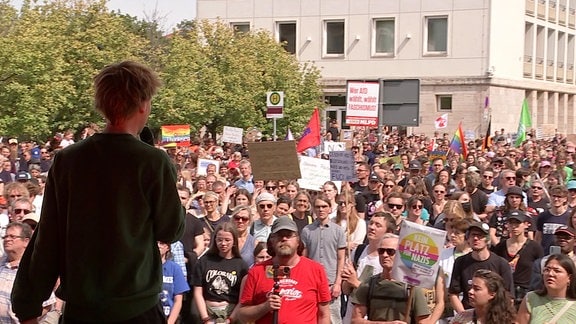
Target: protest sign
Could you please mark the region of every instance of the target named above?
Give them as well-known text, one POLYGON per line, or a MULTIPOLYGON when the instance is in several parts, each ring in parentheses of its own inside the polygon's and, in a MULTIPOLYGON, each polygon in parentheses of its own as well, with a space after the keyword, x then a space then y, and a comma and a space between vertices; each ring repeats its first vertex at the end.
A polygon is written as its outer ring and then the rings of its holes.
POLYGON ((392 270, 392 278, 398 281, 429 289, 434 288, 439 267, 439 260, 444 244, 446 235, 445 231, 418 224, 408 221, 403 221, 401 227, 399 238, 399 243, 392 270))
POLYGON ((226 142, 238 144, 242 144, 243 140, 243 129, 241 128, 226 126, 224 126, 223 131, 222 142, 226 142))
POLYGON ((334 151, 345 151, 346 149, 346 143, 344 142, 324 142, 323 145, 323 153, 328 154, 329 154, 334 151))
POLYGON ((295 141, 276 141, 274 142, 248 142, 248 148, 253 174, 255 180, 277 180, 298 179, 301 177, 295 141))
MULTIPOLYGON (((321 159, 304 156, 299 156, 299 162, 301 173, 301 177, 298 181, 300 188, 305 189, 311 190, 320 191, 322 187, 325 182, 330 180, 330 161, 328 160, 321 159)), ((339 191, 340 190, 341 182, 339 181, 334 181, 339 191)))
POLYGON ((216 174, 218 174, 219 170, 219 161, 215 160, 205 159, 198 159, 197 166, 197 174, 202 176, 206 176, 207 174, 206 170, 208 165, 213 164, 216 166, 216 174))
POLYGON ((190 146, 190 125, 165 125, 161 126, 162 144, 171 143, 177 143, 178 146, 182 146, 186 147, 190 146))
POLYGON ((330 166, 330 180, 343 181, 357 181, 356 173, 355 168, 354 153, 350 151, 332 151, 329 156, 330 166))

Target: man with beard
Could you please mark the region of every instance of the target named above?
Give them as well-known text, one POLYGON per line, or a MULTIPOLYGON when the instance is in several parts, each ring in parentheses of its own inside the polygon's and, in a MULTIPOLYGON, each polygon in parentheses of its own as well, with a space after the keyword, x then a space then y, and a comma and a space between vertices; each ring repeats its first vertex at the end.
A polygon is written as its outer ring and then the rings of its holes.
POLYGON ((379 257, 379 261, 382 268, 382 272, 370 277, 359 286, 354 296, 352 296, 351 301, 354 305, 352 317, 352 323, 385 323, 405 323, 398 320, 404 320, 408 323, 420 323, 430 314, 423 291, 418 287, 413 287, 415 290, 413 295, 411 311, 406 320, 406 313, 409 293, 406 284, 392 279, 391 273, 394 261, 394 256, 398 247, 399 239, 397 235, 391 234, 385 234, 380 241, 377 250, 379 257), (367 315, 368 321, 364 320, 367 315))
POLYGON ((329 304, 331 297, 328 280, 322 265, 305 257, 301 257, 298 253, 301 242, 296 224, 289 217, 281 217, 273 223, 268 251, 272 255, 272 259, 255 265, 249 270, 240 300, 239 321, 272 324, 273 312, 278 312, 278 323, 319 323, 326 324, 330 323, 330 317, 329 304), (277 285, 274 280, 276 276, 277 285))
POLYGON ((513 278, 510 266, 507 261, 489 250, 489 225, 484 223, 476 222, 471 224, 466 234, 466 239, 473 251, 456 259, 453 268, 451 282, 449 288, 449 299, 455 311, 459 313, 470 308, 468 295, 467 293, 471 287, 471 281, 474 273, 479 269, 484 269, 493 271, 501 275, 506 285, 506 289, 514 296, 514 285, 513 278), (464 297, 460 301, 461 292, 464 297))

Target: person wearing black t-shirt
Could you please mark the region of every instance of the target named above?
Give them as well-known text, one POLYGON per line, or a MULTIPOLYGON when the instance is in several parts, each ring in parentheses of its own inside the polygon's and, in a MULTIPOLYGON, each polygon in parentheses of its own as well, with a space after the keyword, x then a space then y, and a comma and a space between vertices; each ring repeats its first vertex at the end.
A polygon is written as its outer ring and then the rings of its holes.
POLYGON ((537 223, 537 231, 534 240, 540 243, 544 251, 545 255, 549 255, 549 247, 553 244, 555 231, 560 227, 568 224, 569 216, 570 213, 567 204, 567 199, 568 191, 564 186, 558 185, 550 187, 551 205, 550 209, 538 215, 536 223, 537 223))
POLYGON ((532 267, 532 263, 543 256, 543 251, 540 245, 536 242, 527 238, 524 232, 530 227, 530 220, 522 210, 510 210, 506 216, 506 221, 509 233, 509 238, 505 240, 501 240, 500 243, 492 248, 493 252, 506 260, 512 270, 516 295, 515 302, 518 306, 530 287, 530 283, 532 267))
POLYGON ((479 269, 484 269, 493 271, 501 275, 506 284, 506 288, 514 297, 514 283, 510 265, 505 260, 488 249, 489 235, 488 236, 489 229, 488 225, 484 223, 476 222, 471 224, 466 234, 467 240, 473 251, 456 259, 453 268, 451 282, 449 288, 449 297, 455 311, 459 313, 471 307, 469 303, 468 291, 471 288, 470 283, 474 273, 479 269), (458 298, 461 293, 463 295, 463 299, 458 298))

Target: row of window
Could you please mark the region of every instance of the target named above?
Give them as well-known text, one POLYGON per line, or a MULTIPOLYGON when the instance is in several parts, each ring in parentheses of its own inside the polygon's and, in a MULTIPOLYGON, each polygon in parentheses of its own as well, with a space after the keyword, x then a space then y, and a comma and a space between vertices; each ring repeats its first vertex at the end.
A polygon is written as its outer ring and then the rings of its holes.
MULTIPOLYGON (((448 16, 430 16, 432 17, 425 17, 424 32, 424 54, 429 55, 443 55, 447 54, 448 44, 448 16)), ((372 20, 371 40, 372 56, 394 56, 396 44, 396 22, 395 18, 377 18, 372 20)), ((345 20, 324 20, 322 40, 323 48, 323 57, 343 57, 345 54, 346 40, 346 24, 345 20)), ((286 51, 292 54, 296 54, 297 48, 297 23, 293 21, 284 21, 282 22, 277 22, 275 31, 277 40, 284 45, 286 51)), ((234 22, 230 25, 238 32, 248 32, 250 29, 250 24, 246 22, 234 22)), ((312 41, 310 37, 307 37, 306 42, 312 41)), ((355 39, 361 39, 358 34, 355 39)), ((406 37, 412 37, 407 34, 406 37)))

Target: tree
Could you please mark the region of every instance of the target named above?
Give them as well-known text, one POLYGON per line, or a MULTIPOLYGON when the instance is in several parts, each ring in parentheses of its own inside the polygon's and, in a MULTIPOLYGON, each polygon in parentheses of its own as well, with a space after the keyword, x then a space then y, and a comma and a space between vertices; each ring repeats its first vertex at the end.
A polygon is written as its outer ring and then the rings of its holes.
POLYGON ((236 33, 229 26, 222 22, 197 21, 193 23, 186 23, 182 32, 172 35, 170 47, 162 65, 162 78, 165 84, 156 102, 152 118, 153 122, 190 124, 193 130, 198 130, 204 125, 214 138, 216 133, 222 131, 223 126, 232 126, 246 128, 255 126, 271 133, 272 125, 266 119, 266 92, 274 90, 284 91, 286 96, 285 101, 284 118, 278 120, 278 128, 284 130, 288 126, 294 129, 302 129, 308 120, 314 107, 321 105, 321 90, 318 82, 320 75, 318 70, 311 64, 299 64, 295 57, 286 52, 266 31, 256 31, 245 33, 236 33))
MULTIPOLYGON (((57 131, 68 129, 78 129, 90 122, 95 122, 103 120, 92 108, 92 77, 104 66, 113 62, 128 59, 141 60, 142 54, 148 46, 148 40, 136 33, 127 31, 131 26, 124 18, 107 10, 105 0, 65 0, 32 5, 26 0, 17 19, 0 33, 0 77, 0 108, 0 134, 15 135, 25 138, 39 138, 43 139, 57 131)), ((0 22, 7 21, 4 11, 0 11, 0 22)))

